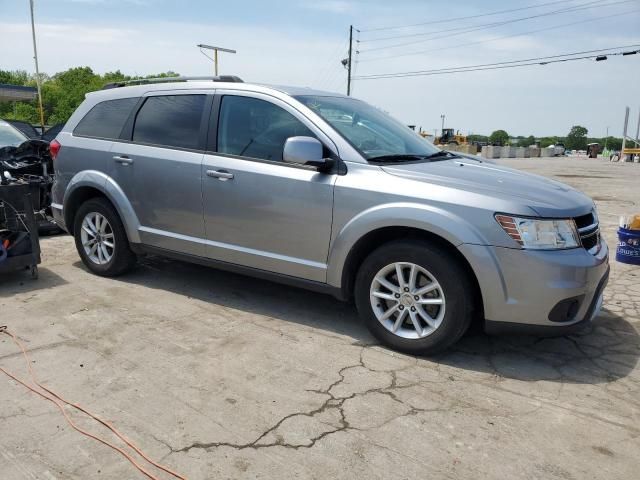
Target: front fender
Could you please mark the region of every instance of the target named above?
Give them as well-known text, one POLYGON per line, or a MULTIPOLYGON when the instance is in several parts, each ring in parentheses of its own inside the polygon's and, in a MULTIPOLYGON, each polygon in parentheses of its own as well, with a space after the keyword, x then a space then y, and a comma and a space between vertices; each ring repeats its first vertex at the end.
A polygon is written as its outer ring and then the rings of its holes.
POLYGON ((334 237, 331 243, 328 262, 327 283, 336 287, 342 287, 343 271, 349 254, 356 243, 367 234, 376 230, 389 227, 407 227, 422 230, 439 236, 456 247, 464 243, 479 244, 486 243, 480 232, 466 221, 448 211, 429 205, 401 202, 376 206, 361 212, 346 223, 334 237))
MULTIPOLYGON (((129 241, 133 243, 140 243, 139 229, 140 224, 131 204, 120 186, 116 183, 114 179, 101 172, 93 170, 87 170, 78 173, 71 179, 65 191, 63 203, 65 213, 71 210, 68 208, 70 200, 80 188, 89 187, 97 190, 107 197, 115 207, 125 228, 129 241)), ((65 214, 65 223, 69 226, 73 219, 66 218, 65 214)))

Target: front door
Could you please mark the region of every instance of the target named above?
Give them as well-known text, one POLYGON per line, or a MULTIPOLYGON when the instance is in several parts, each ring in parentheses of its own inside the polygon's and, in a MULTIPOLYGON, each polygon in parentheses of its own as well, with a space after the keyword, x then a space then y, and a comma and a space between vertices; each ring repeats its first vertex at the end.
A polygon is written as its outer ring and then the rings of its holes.
POLYGON ((322 282, 326 282, 326 266, 331 230, 335 175, 318 172, 312 168, 284 163, 282 159, 283 146, 287 138, 294 136, 315 136, 301 115, 279 100, 239 92, 220 96, 215 111, 219 112, 212 126, 216 140, 216 153, 205 153, 202 170, 202 191, 208 256, 214 259, 286 275, 322 282))

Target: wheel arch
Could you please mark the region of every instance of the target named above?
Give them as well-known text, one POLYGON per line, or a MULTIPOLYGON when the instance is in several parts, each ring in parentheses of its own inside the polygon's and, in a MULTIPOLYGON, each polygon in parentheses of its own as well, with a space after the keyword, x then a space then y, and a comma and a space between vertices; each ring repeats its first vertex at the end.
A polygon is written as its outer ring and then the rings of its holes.
POLYGON ((352 298, 355 281, 358 270, 364 259, 376 249, 386 243, 399 240, 420 240, 436 245, 445 250, 457 259, 466 271, 474 287, 474 296, 482 312, 483 306, 482 296, 478 279, 470 263, 455 245, 444 238, 431 232, 412 227, 396 226, 391 226, 377 229, 368 233, 357 241, 349 253, 342 272, 341 288, 343 297, 352 298))
POLYGON ((73 235, 74 219, 80 205, 92 198, 101 197, 108 200, 116 210, 125 228, 129 241, 133 243, 140 243, 139 231, 139 222, 128 199, 117 183, 111 178, 101 172, 95 171, 85 171, 75 175, 70 182, 65 192, 63 213, 68 232, 73 235))
POLYGON ((443 248, 458 260, 469 276, 474 288, 474 295, 479 314, 483 315, 484 305, 482 293, 477 276, 471 263, 457 247, 464 243, 484 244, 484 238, 465 221, 449 213, 428 207, 410 208, 406 205, 397 205, 392 207, 365 212, 352 220, 343 228, 333 241, 329 257, 327 279, 329 284, 338 288, 342 299, 350 299, 353 294, 356 275, 359 268, 366 257, 382 244, 401 239, 410 239, 426 241, 443 248))

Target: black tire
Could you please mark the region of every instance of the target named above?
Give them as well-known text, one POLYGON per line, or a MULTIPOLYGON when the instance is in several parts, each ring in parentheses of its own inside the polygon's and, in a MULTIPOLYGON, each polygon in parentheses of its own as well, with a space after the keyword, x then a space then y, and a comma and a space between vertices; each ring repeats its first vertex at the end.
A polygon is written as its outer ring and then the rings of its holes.
POLYGON ((356 278, 354 295, 358 312, 373 335, 384 344, 401 352, 416 355, 430 355, 443 351, 456 342, 467 330, 473 317, 475 300, 474 285, 460 260, 443 247, 421 240, 401 240, 385 244, 374 251, 366 258, 360 267, 356 278), (375 315, 370 298, 370 289, 375 276, 382 268, 397 262, 408 262, 420 266, 433 275, 442 288, 446 306, 440 325, 426 337, 413 339, 403 338, 393 333, 383 326, 375 315))
POLYGON ((92 272, 98 275, 107 277, 118 276, 132 269, 136 262, 136 256, 132 251, 123 225, 118 214, 112 204, 105 198, 98 197, 90 199, 80 206, 75 216, 73 229, 77 251, 86 267, 92 272), (113 235, 114 245, 112 258, 106 263, 102 264, 96 263, 89 258, 84 249, 81 238, 82 222, 86 215, 93 212, 96 212, 103 216, 109 222, 113 235))

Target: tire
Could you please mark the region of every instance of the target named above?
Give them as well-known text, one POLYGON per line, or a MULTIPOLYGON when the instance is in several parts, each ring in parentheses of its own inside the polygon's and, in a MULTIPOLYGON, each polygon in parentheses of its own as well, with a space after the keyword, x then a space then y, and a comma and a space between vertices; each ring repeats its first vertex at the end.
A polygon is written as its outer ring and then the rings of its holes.
POLYGON ((467 330, 474 315, 475 293, 473 284, 461 262, 446 249, 431 243, 419 240, 403 240, 388 243, 375 250, 363 262, 356 277, 354 295, 358 312, 373 335, 384 344, 401 352, 416 355, 430 355, 443 351, 456 342, 467 330), (402 271, 404 287, 398 286, 397 263, 402 271), (394 305, 396 309, 389 318, 378 320, 386 315, 394 305), (384 285, 399 287, 397 292, 384 285), (411 284, 411 277, 414 271, 416 280, 411 284), (404 316, 402 320, 397 320, 402 311, 404 316), (383 299, 378 296, 394 297, 383 299), (425 313, 430 320, 427 324, 425 313), (387 283, 380 283, 377 278, 387 283), (395 333, 389 329, 397 329, 395 333), (425 293, 419 292, 432 289, 425 293))
POLYGON ((130 248, 126 232, 118 214, 112 205, 107 199, 98 197, 88 200, 79 207, 74 220, 74 233, 76 248, 85 266, 92 272, 98 275, 107 277, 118 276, 130 270, 136 264, 136 256, 130 248), (86 225, 90 225, 95 228, 96 222, 101 228, 99 241, 90 244, 90 240, 96 238, 96 231, 86 225), (85 248, 83 241, 89 243, 89 253, 85 248), (91 223, 83 225, 85 219, 90 220, 91 223), (95 249, 91 250, 96 243, 98 244, 95 249), (94 233, 88 233, 90 229, 94 233), (106 219, 107 225, 103 224, 106 219))

